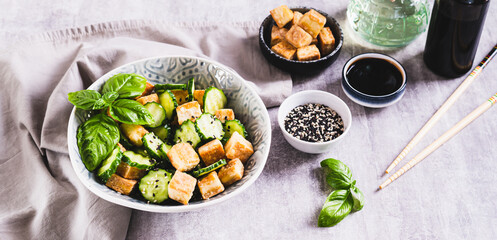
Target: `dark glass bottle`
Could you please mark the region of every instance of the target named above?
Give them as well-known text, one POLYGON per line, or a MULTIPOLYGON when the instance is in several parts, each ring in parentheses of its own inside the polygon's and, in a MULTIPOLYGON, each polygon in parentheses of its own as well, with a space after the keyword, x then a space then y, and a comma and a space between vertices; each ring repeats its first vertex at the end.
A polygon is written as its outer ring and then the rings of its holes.
POLYGON ((424 60, 429 69, 439 75, 450 78, 458 77, 468 72, 472 67, 489 4, 489 0, 435 0, 425 47, 424 56, 424 60))

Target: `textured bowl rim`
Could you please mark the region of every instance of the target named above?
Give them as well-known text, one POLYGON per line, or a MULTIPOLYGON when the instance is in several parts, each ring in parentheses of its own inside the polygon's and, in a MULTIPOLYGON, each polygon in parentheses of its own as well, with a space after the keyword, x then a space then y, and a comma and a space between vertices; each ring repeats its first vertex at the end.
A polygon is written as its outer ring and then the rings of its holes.
MULTIPOLYGON (((259 37, 264 44, 264 48, 272 55, 276 56, 278 59, 293 63, 307 64, 321 62, 326 61, 327 59, 332 57, 340 51, 343 45, 343 31, 337 20, 326 13, 322 11, 315 8, 298 6, 300 7, 291 7, 290 9, 293 11, 297 10, 299 11, 304 10, 308 11, 312 9, 318 12, 327 18, 332 20, 333 24, 337 26, 339 30, 340 40, 338 44, 332 52, 321 58, 316 60, 304 61, 292 60, 284 58, 272 51, 266 41, 264 37, 264 23, 271 20, 268 19, 272 18, 271 13, 266 17, 261 24, 259 30, 259 37)), ((274 20, 271 21, 274 22, 274 20)))
POLYGON ((143 62, 155 59, 164 58, 190 58, 210 63, 224 68, 223 70, 235 75, 241 79, 241 84, 243 85, 256 96, 256 102, 265 107, 263 112, 264 118, 268 120, 266 126, 268 133, 267 137, 268 143, 267 151, 263 152, 260 160, 262 165, 255 172, 253 176, 242 185, 235 189, 230 193, 220 198, 211 199, 199 204, 191 205, 179 205, 175 206, 163 205, 146 204, 131 202, 123 198, 117 198, 100 191, 99 189, 94 189, 76 170, 76 160, 81 161, 81 158, 71 150, 70 146, 75 144, 69 134, 75 122, 75 113, 76 109, 74 106, 71 112, 69 120, 67 137, 68 141, 68 148, 72 167, 81 183, 90 191, 99 197, 112 203, 130 208, 144 211, 161 213, 176 212, 184 212, 197 210, 223 202, 241 193, 255 182, 262 172, 267 161, 270 149, 272 133, 270 117, 264 103, 255 90, 237 73, 229 67, 216 61, 204 58, 184 55, 166 55, 162 56, 158 56, 141 59, 119 66, 107 72, 90 85, 90 87, 101 81, 105 81, 103 78, 110 73, 118 69, 123 68, 143 62))
POLYGON ((345 82, 347 86, 351 88, 354 92, 360 95, 373 99, 377 99, 386 98, 391 96, 396 95, 405 90, 407 82, 407 74, 403 65, 394 58, 386 54, 373 52, 365 52, 367 53, 362 53, 354 56, 349 59, 344 65, 342 72, 342 79, 343 79, 342 83, 345 82), (364 93, 354 88, 349 82, 346 76, 346 72, 352 63, 361 59, 368 58, 368 57, 386 60, 393 65, 400 71, 403 78, 403 83, 398 89, 391 93, 384 95, 372 95, 364 93))
MULTIPOLYGON (((316 93, 328 95, 338 100, 337 102, 345 106, 347 110, 347 115, 350 119, 349 123, 346 127, 343 133, 338 137, 332 140, 324 142, 310 142, 299 139, 295 137, 285 130, 284 125, 284 119, 280 120, 279 108, 278 111, 278 124, 283 134, 288 136, 295 140, 299 143, 311 146, 322 146, 331 145, 336 142, 338 142, 344 138, 349 131, 352 125, 352 114, 347 104, 341 99, 337 96, 333 94, 326 91, 318 90, 304 90, 291 95, 287 98, 285 100, 281 105, 283 105, 288 99, 295 98, 300 98, 304 95, 311 94, 316 94, 316 93)), ((335 111, 337 110, 331 108, 335 111)), ((289 113, 286 113, 285 115, 285 116, 289 113)))

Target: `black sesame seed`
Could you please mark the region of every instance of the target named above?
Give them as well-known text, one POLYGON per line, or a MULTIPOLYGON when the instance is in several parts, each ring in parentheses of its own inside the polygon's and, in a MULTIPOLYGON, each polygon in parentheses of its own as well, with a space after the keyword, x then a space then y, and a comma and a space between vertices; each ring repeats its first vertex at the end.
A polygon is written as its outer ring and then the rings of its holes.
POLYGON ((285 130, 298 139, 310 142, 323 142, 333 140, 342 134, 344 130, 343 121, 341 117, 336 112, 330 108, 321 104, 310 103, 308 104, 298 106, 291 110, 284 120, 285 130))

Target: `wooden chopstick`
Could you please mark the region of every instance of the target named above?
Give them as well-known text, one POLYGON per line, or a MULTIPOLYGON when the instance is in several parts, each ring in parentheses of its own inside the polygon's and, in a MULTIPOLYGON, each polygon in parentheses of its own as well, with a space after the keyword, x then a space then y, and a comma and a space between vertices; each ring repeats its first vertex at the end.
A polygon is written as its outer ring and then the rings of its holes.
POLYGON ((426 134, 438 121, 441 117, 455 102, 476 78, 490 61, 497 53, 497 43, 493 48, 487 55, 474 69, 470 74, 459 86, 430 119, 426 123, 412 139, 395 159, 384 172, 388 173, 405 157, 420 141, 426 134))
POLYGON ((384 183, 379 186, 379 190, 384 188, 406 172, 411 168, 417 164, 443 144, 446 142, 486 111, 491 107, 497 102, 497 93, 486 101, 461 120, 450 129, 437 139, 434 142, 424 149, 394 174, 387 179, 384 183))

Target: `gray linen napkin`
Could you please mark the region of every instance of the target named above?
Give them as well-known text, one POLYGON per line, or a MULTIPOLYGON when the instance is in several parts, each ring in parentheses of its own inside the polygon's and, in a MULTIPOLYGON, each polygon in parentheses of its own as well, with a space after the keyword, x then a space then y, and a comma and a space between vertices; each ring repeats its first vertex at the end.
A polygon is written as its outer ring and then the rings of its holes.
POLYGON ((206 56, 231 67, 254 86, 268 107, 279 105, 293 90, 290 76, 270 66, 259 52, 257 39, 258 23, 211 25, 207 24, 165 23, 146 21, 125 21, 99 24, 43 34, 32 38, 17 41, 0 53, 0 137, 0 179, 3 185, 0 189, 0 239, 123 239, 127 231, 131 210, 108 202, 92 194, 77 179, 70 163, 67 148, 67 123, 72 106, 67 100, 67 93, 87 88, 92 83, 106 72, 123 64, 146 57, 169 55, 183 55, 206 56))

